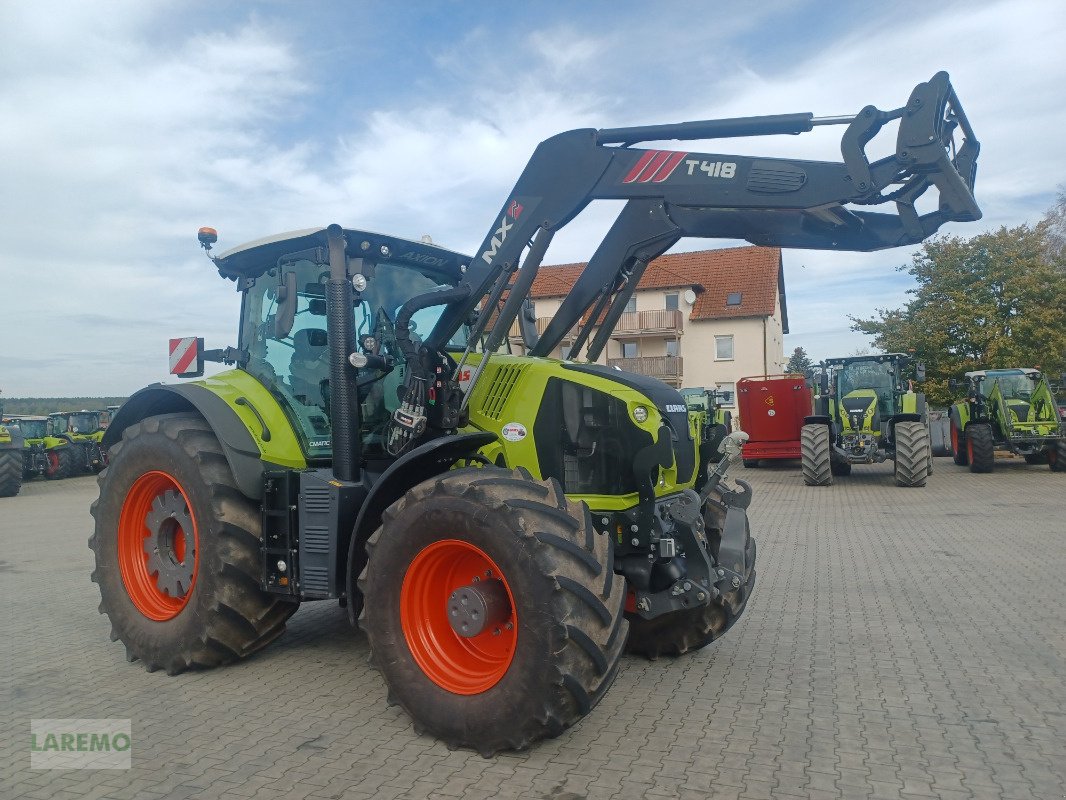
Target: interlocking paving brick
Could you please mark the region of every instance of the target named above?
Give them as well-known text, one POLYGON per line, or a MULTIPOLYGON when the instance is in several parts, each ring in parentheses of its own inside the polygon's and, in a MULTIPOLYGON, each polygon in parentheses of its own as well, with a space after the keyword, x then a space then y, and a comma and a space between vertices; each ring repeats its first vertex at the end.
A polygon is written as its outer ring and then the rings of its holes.
POLYGON ((558 739, 488 760, 418 735, 400 709, 387 706, 384 684, 367 661, 367 642, 335 604, 305 604, 278 642, 248 661, 222 669, 169 678, 128 663, 101 616, 86 543, 96 488, 93 478, 27 483, 19 497, 0 500, 0 591, 5 602, 0 699, 11 723, 0 734, 0 798, 78 799, 270 797, 303 798, 547 798, 551 800, 625 800, 629 798, 846 798, 1059 798, 1066 791, 1066 480, 1044 468, 1000 461, 993 475, 975 475, 941 458, 926 490, 893 487, 890 464, 860 469, 830 488, 805 488, 794 464, 741 471, 757 492, 750 514, 759 549, 759 581, 745 617, 721 642, 678 661, 624 659, 615 685, 592 714, 558 739), (29 720, 36 717, 115 717, 132 719, 135 744, 131 771, 30 771, 29 720))

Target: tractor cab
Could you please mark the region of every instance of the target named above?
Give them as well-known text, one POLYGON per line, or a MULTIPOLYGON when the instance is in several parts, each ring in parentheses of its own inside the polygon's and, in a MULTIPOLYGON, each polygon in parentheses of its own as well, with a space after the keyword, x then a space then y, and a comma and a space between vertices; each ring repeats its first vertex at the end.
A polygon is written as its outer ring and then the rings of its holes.
MULTIPOLYGON (((328 252, 323 246, 309 246, 316 231, 302 231, 244 245, 222 254, 216 261, 221 273, 238 279, 243 298, 238 349, 244 368, 272 393, 287 415, 308 459, 326 459, 332 455, 330 356, 327 317, 328 252)), ((413 296, 453 287, 459 280, 466 257, 431 245, 413 243, 358 231, 344 231, 348 241, 357 243, 364 255, 354 272, 351 320, 360 354, 381 368, 360 369, 357 384, 362 448, 366 457, 385 456, 385 431, 400 403, 398 396, 407 372, 407 357, 397 341, 395 321, 402 305, 413 296)), ((433 306, 416 311, 409 322, 410 338, 417 347, 440 318, 442 306, 433 306)), ((461 326, 447 346, 459 353, 466 347, 466 326, 461 326)))
POLYGON ((845 435, 859 436, 863 442, 870 443, 874 437, 879 437, 891 418, 900 413, 905 385, 902 375, 909 358, 906 354, 894 353, 875 356, 859 356, 826 360, 826 365, 832 372, 829 403, 835 418, 845 435))

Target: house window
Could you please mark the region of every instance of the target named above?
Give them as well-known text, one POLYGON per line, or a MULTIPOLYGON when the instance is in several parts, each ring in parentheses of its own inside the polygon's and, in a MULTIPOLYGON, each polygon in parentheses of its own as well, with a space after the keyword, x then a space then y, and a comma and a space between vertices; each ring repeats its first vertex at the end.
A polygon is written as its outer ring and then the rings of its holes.
POLYGON ((723 336, 715 336, 715 360, 733 360, 734 356, 733 335, 725 335, 723 336))
POLYGON ((634 313, 637 311, 636 304, 636 297, 630 297, 626 304, 624 311, 627 313, 634 313))
POLYGON ((679 306, 679 296, 677 293, 665 294, 665 306, 666 310, 678 310, 679 306))
POLYGON ((638 342, 634 341, 628 341, 624 342, 621 342, 622 356, 624 358, 634 358, 638 357, 638 342))
POLYGON ((740 306, 742 302, 742 292, 730 292, 727 297, 727 306, 740 306))
POLYGON ((669 356, 675 357, 679 355, 679 340, 666 340, 666 355, 669 356))
POLYGON ((720 405, 728 407, 735 407, 735 384, 731 382, 720 382, 715 384, 718 392, 718 401, 720 405))

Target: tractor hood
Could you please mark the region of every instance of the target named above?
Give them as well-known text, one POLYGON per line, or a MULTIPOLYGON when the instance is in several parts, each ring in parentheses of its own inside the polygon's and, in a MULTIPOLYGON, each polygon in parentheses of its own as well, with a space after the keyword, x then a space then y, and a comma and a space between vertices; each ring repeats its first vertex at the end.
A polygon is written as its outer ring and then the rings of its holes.
POLYGON ((841 410, 840 417, 845 432, 871 432, 877 417, 878 396, 873 389, 859 389, 848 393, 840 401, 841 410))

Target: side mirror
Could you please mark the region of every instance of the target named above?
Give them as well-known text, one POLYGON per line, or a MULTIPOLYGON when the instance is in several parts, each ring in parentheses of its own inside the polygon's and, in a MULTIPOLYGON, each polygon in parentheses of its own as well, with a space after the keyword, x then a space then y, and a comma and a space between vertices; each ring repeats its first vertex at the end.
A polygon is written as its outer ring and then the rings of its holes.
POLYGON ((278 304, 275 316, 275 326, 274 337, 279 340, 288 336, 293 327, 298 299, 296 288, 296 273, 292 271, 285 271, 282 275, 281 282, 277 290, 278 304))
POLYGON ((926 366, 924 362, 919 362, 916 367, 916 379, 919 381, 926 381, 926 366))
POLYGON ((948 382, 948 386, 949 390, 955 392, 963 390, 963 381, 955 378, 949 378, 948 382))
POLYGON ((829 393, 829 377, 827 372, 824 371, 819 374, 819 381, 818 385, 820 394, 824 396, 829 393))

